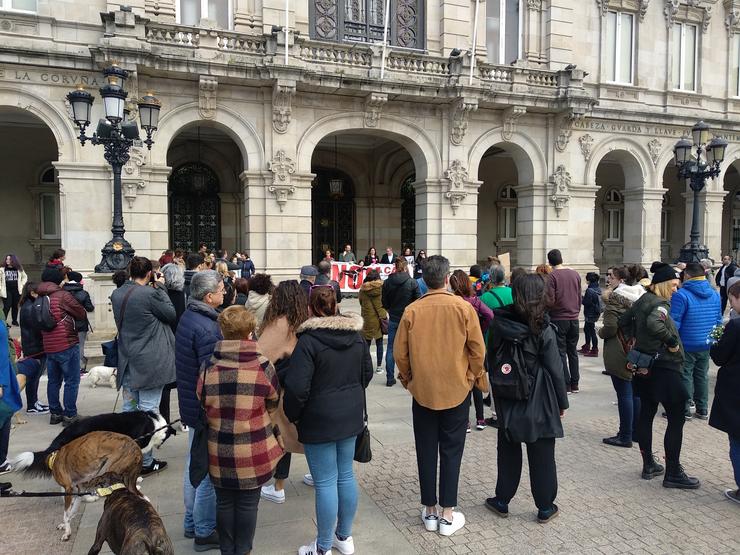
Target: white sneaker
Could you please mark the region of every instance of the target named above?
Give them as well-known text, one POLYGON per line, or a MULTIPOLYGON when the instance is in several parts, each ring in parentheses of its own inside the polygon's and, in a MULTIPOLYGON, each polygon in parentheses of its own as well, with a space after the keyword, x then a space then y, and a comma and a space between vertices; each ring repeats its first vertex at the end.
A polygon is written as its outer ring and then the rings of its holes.
POLYGON ((439 531, 440 535, 446 536, 450 536, 465 526, 465 516, 460 512, 453 512, 453 516, 452 523, 441 517, 440 516, 439 523, 439 531))
POLYGON ((312 475, 308 473, 304 475, 302 480, 304 484, 308 485, 306 486, 314 487, 314 481, 312 475))
POLYGON ((274 484, 270 484, 261 487, 261 498, 265 499, 272 502, 280 504, 284 503, 286 498, 284 490, 276 490, 274 484))
MULTIPOLYGON (((300 547, 298 551, 298 555, 318 555, 318 550, 317 545, 315 541, 310 544, 300 547)), ((327 555, 332 555, 332 549, 324 552, 327 555)))
POLYGON ((378 366, 376 369, 376 374, 380 374, 384 373, 384 368, 383 370, 382 366, 378 366))
POLYGON ((335 532, 332 547, 338 551, 343 555, 350 555, 354 554, 355 550, 354 544, 352 536, 348 536, 346 540, 340 540, 335 532))
POLYGON ((434 514, 427 514, 427 508, 423 506, 421 514, 422 521, 427 531, 438 531, 439 523, 439 519, 438 515, 434 514))

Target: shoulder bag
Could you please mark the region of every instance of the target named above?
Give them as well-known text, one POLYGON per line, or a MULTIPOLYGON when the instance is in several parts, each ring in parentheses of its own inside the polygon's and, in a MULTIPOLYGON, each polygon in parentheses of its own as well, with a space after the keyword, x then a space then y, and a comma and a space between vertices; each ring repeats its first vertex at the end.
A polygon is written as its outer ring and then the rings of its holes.
POLYGON ((360 365, 360 382, 363 388, 363 429, 356 438, 354 460, 361 463, 366 463, 370 462, 372 458, 370 433, 368 427, 368 419, 366 403, 366 387, 363 378, 363 374, 362 365, 360 365))
POLYGON ((388 317, 384 318, 380 318, 379 312, 373 300, 369 299, 372 305, 378 319, 381 331, 383 335, 388 335, 389 321, 388 317))
POLYGON ((208 443, 208 428, 205 404, 205 399, 206 395, 205 390, 206 364, 204 361, 203 366, 199 418, 197 426, 193 427, 193 439, 190 449, 189 479, 193 488, 197 488, 205 477, 208 475, 209 468, 208 443))
MULTIPOLYGON (((115 338, 107 342, 103 342, 101 345, 104 357, 104 366, 112 368, 118 368, 118 333, 115 338)), ((124 297, 121 308, 121 314, 119 332, 121 331, 124 323, 124 319, 125 309, 130 296, 134 290, 133 286, 124 297)))

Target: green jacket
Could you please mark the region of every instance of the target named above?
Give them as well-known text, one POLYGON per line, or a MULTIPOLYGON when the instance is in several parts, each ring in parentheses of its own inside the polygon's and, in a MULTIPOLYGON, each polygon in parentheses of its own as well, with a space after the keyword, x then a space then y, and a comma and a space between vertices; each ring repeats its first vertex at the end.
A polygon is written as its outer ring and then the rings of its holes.
POLYGON ((618 335, 619 326, 618 322, 620 317, 645 293, 645 289, 640 285, 626 285, 622 284, 615 290, 606 290, 604 294, 605 308, 603 315, 603 325, 598 334, 604 340, 603 355, 604 365, 607 373, 624 380, 632 380, 632 372, 626 369, 626 354, 618 335))
POLYGON ((670 315, 670 302, 657 296, 649 290, 637 300, 619 319, 619 324, 624 333, 625 337, 634 337, 636 341, 634 349, 646 354, 661 354, 656 362, 657 366, 668 368, 680 372, 684 361, 684 353, 679 334, 670 315), (676 346, 680 347, 678 351, 672 354, 668 349, 676 346))

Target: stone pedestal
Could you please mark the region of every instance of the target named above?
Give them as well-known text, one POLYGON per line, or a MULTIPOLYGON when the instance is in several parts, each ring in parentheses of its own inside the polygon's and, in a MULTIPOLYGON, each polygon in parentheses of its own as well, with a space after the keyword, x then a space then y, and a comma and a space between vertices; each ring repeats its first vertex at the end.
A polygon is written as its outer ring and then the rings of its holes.
POLYGON ((112 280, 112 274, 91 273, 87 275, 85 279, 87 287, 86 288, 90 295, 95 308, 94 312, 87 314, 91 320, 92 326, 96 339, 106 338, 115 335, 116 331, 116 325, 114 320, 110 298, 111 294, 116 288, 112 280))
POLYGON ((624 249, 623 257, 625 263, 640 263, 647 267, 653 262, 661 259, 661 221, 660 217, 665 190, 661 189, 649 189, 625 190, 624 195, 625 212, 623 233, 624 249))

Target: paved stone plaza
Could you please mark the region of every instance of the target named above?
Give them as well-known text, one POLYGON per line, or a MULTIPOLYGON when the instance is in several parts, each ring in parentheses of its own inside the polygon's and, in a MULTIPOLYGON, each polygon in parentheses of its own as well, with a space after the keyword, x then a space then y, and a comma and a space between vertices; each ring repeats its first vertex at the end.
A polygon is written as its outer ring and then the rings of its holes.
MULTIPOLYGON (((699 420, 686 423, 683 456, 684 466, 702 480, 702 487, 695 491, 666 490, 658 478, 647 483, 639 478, 640 462, 638 450, 603 446, 600 439, 616 432, 617 413, 610 381, 601 374, 600 359, 583 359, 582 392, 570 397, 572 406, 565 416, 566 438, 556 444, 560 486, 558 500, 562 515, 548 525, 537 524, 525 468, 519 495, 511 502, 509 519, 501 519, 483 508, 483 500, 494 493, 496 473, 496 430, 474 431, 468 436, 460 481, 460 508, 468 518, 466 528, 448 539, 423 530, 420 520, 409 394, 399 386, 387 389, 382 379, 375 379, 367 391, 374 459, 370 464, 356 466, 362 493, 354 533, 358 554, 435 553, 652 553, 737 553, 740 549, 740 508, 725 499, 722 491, 733 484, 726 437, 699 420)), ((62 499, 1 499, 0 506, 3 554, 86 554, 92 543, 103 503, 87 505, 70 542, 61 544, 55 525, 61 520, 62 499)), ((303 456, 295 456, 284 506, 262 501, 254 554, 291 554, 315 533, 312 489, 300 483, 307 466, 303 456)), ((186 439, 182 433, 166 443, 159 455, 171 465, 167 470, 144 481, 143 488, 161 514, 179 555, 192 553, 192 540, 183 539, 181 485, 186 439)), ((43 448, 61 428, 48 426, 46 417, 28 417, 29 422, 12 430, 10 455, 29 448, 43 448)), ((106 387, 91 389, 82 379, 79 404, 84 415, 112 409, 116 392, 106 387)), ((18 487, 33 490, 54 490, 52 481, 24 480, 12 474, 1 477, 18 487)), ((659 447, 664 421, 657 418, 655 447, 659 447)))

